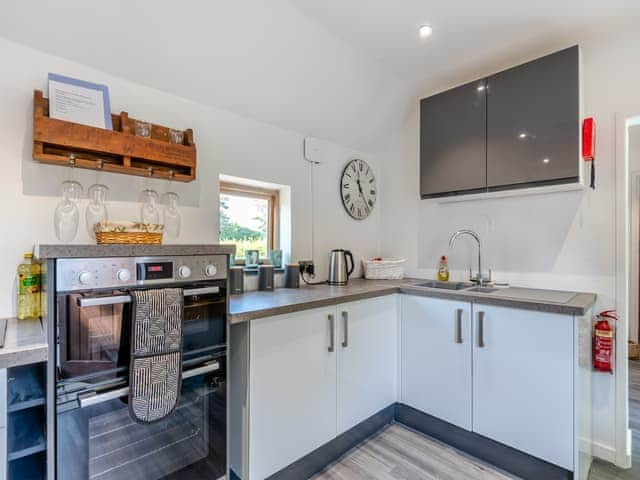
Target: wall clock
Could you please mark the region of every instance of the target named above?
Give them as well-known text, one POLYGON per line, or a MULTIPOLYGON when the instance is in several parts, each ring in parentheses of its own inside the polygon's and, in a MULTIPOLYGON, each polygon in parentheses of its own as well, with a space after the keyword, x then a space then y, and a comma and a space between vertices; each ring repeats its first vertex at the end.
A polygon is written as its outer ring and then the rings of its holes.
POLYGON ((374 208, 377 196, 376 180, 372 169, 366 162, 360 159, 355 159, 348 162, 343 171, 341 177, 340 189, 342 202, 347 213, 353 218, 357 220, 362 220, 368 217, 374 208))

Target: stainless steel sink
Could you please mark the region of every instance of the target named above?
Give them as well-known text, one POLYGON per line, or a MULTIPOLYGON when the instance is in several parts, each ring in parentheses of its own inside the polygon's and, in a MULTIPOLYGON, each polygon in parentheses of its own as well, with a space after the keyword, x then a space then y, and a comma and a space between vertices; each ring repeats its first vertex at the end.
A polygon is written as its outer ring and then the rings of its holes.
POLYGON ((477 287, 470 288, 466 290, 467 292, 488 293, 492 293, 496 292, 501 289, 491 287, 475 286, 477 287))
POLYGON ((465 282, 446 282, 435 280, 431 280, 422 284, 418 284, 415 286, 420 287, 433 288, 451 290, 462 290, 471 287, 473 284, 465 282))

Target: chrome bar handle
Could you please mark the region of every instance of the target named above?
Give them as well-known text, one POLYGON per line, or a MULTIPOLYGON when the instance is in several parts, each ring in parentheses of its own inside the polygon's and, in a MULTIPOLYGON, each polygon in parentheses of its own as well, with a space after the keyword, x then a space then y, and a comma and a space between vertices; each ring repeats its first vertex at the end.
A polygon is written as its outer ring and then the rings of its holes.
POLYGON ((343 348, 347 348, 349 345, 348 325, 349 319, 347 310, 342 312, 343 324, 343 340, 341 344, 343 348))
POLYGON ((455 343, 459 344, 463 344, 462 331, 462 322, 463 310, 461 309, 457 309, 456 312, 455 335, 455 340, 454 338, 455 343))
POLYGON ((212 372, 220 369, 220 363, 216 360, 206 363, 202 366, 194 368, 189 370, 183 371, 182 376, 182 380, 187 379, 196 376, 212 372))
POLYGON ((130 303, 132 300, 130 295, 114 295, 116 296, 90 297, 82 297, 78 298, 77 303, 80 308, 90 307, 112 305, 130 303))
POLYGON ((329 353, 333 353, 335 350, 335 317, 332 313, 328 315, 329 327, 329 334, 330 338, 329 342, 328 351, 329 353))
POLYGON ((189 296, 202 295, 219 293, 221 289, 217 286, 213 287, 208 287, 189 289, 185 289, 183 293, 184 296, 189 296))
MULTIPOLYGON (((79 307, 87 307, 111 305, 131 303, 132 299, 130 295, 113 295, 115 296, 80 297, 77 302, 79 307)), ((182 292, 185 297, 200 295, 215 294, 220 292, 220 288, 217 286, 213 287, 209 287, 186 289, 182 292)))
MULTIPOLYGON (((91 393, 78 399, 80 407, 84 408, 99 404, 126 396, 129 394, 129 387, 125 387, 100 394, 91 393)), ((216 360, 202 366, 187 370, 182 372, 182 380, 196 376, 212 372, 220 369, 220 363, 216 360)))
POLYGON ((483 348, 485 347, 484 336, 484 324, 485 312, 479 311, 478 314, 478 329, 477 336, 478 348, 483 348))

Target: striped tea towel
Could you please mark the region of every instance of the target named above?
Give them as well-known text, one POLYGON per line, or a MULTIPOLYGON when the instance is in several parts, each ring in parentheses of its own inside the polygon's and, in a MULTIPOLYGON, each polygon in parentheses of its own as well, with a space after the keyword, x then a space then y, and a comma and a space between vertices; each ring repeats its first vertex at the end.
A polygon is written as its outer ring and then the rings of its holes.
POLYGON ((184 301, 182 289, 153 289, 149 290, 132 291, 132 320, 129 401, 129 411, 132 419, 140 423, 152 423, 160 420, 172 413, 179 400, 181 384, 183 331, 184 301))

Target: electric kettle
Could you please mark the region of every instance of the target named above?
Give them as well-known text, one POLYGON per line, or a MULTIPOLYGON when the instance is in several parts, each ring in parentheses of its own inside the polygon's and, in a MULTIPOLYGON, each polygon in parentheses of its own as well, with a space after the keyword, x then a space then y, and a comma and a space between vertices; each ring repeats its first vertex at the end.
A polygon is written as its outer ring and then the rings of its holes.
POLYGON ((338 249, 331 250, 330 257, 328 283, 330 285, 347 285, 349 277, 354 271, 354 261, 352 253, 348 250, 338 249))

